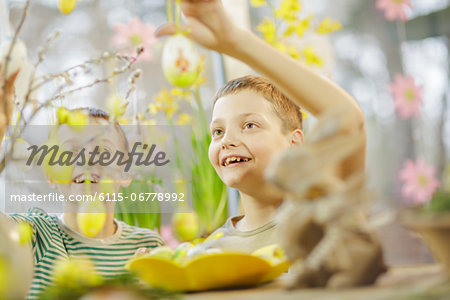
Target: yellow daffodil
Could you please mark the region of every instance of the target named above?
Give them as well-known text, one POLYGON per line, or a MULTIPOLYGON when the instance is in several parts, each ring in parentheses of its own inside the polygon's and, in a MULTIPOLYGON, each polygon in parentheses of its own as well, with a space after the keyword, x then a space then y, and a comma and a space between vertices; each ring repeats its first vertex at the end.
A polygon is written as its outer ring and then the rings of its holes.
POLYGON ((191 124, 192 118, 192 116, 188 114, 184 113, 179 114, 177 124, 178 125, 186 125, 191 124))
POLYGON ((257 26, 257 30, 261 32, 263 34, 264 38, 268 43, 273 44, 275 41, 277 37, 276 32, 276 28, 275 24, 271 19, 267 18, 265 18, 263 22, 257 26))
POLYGON ((163 88, 154 98, 156 103, 152 104, 149 105, 149 110, 152 114, 156 114, 159 110, 163 110, 166 114, 167 117, 170 118, 178 111, 178 105, 177 105, 175 97, 165 88, 163 88))
POLYGON ((280 18, 286 21, 287 22, 292 22, 296 20, 296 14, 300 11, 301 7, 301 4, 299 0, 284 0, 282 1, 281 1, 279 6, 277 9, 276 8, 274 13, 276 18, 280 18))
POLYGON ((299 37, 302 37, 306 31, 310 28, 311 20, 312 20, 314 16, 313 15, 309 15, 308 17, 302 20, 297 21, 290 24, 284 34, 283 34, 285 37, 291 35, 292 33, 296 33, 299 37))
POLYGON ((332 32, 337 31, 342 29, 342 25, 338 22, 331 19, 332 18, 326 17, 321 23, 315 31, 321 34, 327 34, 332 32))
POLYGON ((61 13, 66 14, 66 15, 72 12, 76 5, 77 1, 78 0, 58 0, 58 7, 61 13))
POLYGON ((162 106, 161 105, 157 105, 153 103, 150 103, 148 106, 148 108, 149 112, 153 115, 157 114, 158 111, 162 110, 162 106))
POLYGON ((314 50, 311 46, 307 46, 309 47, 304 48, 302 52, 302 54, 305 59, 307 65, 313 65, 322 66, 323 64, 323 60, 318 56, 316 54, 314 50))
POLYGON ((254 7, 259 7, 263 6, 267 4, 266 1, 267 0, 250 0, 250 4, 254 7))
POLYGON ((96 273, 94 264, 90 260, 86 259, 77 257, 73 257, 67 260, 63 259, 58 260, 55 264, 53 271, 53 276, 55 284, 61 287, 73 288, 88 287, 92 287, 100 285, 103 281, 102 277, 96 273))

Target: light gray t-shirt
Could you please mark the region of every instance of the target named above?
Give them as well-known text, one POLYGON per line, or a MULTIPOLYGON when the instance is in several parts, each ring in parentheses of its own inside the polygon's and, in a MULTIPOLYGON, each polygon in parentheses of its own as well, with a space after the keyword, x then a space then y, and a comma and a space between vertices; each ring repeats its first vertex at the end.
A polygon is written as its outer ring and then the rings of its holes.
POLYGON ((278 224, 273 220, 258 228, 247 231, 241 231, 236 229, 235 224, 245 216, 243 216, 230 217, 223 226, 219 228, 213 233, 210 236, 204 243, 206 248, 216 248, 227 251, 236 251, 250 253, 262 247, 273 244, 279 244, 278 224), (223 233, 223 236, 215 239, 218 233, 223 233))

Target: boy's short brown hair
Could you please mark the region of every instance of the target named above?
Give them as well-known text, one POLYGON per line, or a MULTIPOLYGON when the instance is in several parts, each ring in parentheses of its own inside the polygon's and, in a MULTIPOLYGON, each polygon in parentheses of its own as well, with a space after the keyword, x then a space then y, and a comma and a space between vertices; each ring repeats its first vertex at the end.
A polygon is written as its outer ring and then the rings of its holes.
POLYGON ((214 104, 220 98, 230 94, 234 94, 244 90, 250 90, 262 96, 271 103, 275 112, 282 122, 282 129, 284 133, 293 130, 298 129, 302 130, 302 115, 300 107, 295 104, 268 80, 262 77, 253 75, 248 75, 246 76, 231 80, 218 90, 214 98, 214 104))
POLYGON ((69 112, 81 111, 85 113, 91 118, 97 119, 101 119, 105 120, 116 128, 121 136, 123 140, 123 142, 126 152, 130 151, 129 150, 128 140, 125 133, 120 125, 117 121, 111 121, 110 116, 107 112, 101 109, 92 107, 79 107, 77 108, 69 109, 69 112))

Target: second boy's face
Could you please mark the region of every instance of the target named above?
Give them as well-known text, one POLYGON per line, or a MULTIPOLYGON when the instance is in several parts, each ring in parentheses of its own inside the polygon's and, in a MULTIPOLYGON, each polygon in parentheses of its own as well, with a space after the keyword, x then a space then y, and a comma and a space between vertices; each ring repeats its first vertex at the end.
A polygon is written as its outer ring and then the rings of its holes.
MULTIPOLYGON (((57 183, 59 191, 68 196, 69 194, 78 195, 106 192, 101 190, 101 182, 108 182, 110 187, 107 192, 118 192, 120 188, 123 184, 121 175, 123 172, 122 167, 117 166, 117 163, 108 164, 107 166, 102 166, 98 163, 89 167, 87 161, 91 152, 98 146, 98 151, 102 153, 107 152, 112 156, 118 151, 126 154, 127 150, 124 144, 124 139, 119 132, 113 125, 97 124, 89 125, 81 131, 74 130, 64 123, 58 130, 58 141, 63 149, 72 152, 75 158, 80 151, 84 151, 86 159, 85 164, 81 166, 74 164, 71 183, 57 183)), ((97 154, 94 161, 98 161, 99 154, 97 154)))
POLYGON ((253 91, 246 90, 222 97, 216 102, 213 113, 211 125, 211 131, 212 139, 209 150, 209 158, 217 173, 224 183, 245 193, 253 193, 267 184, 264 178, 264 172, 273 155, 290 146, 290 134, 282 134, 282 121, 275 113, 270 102, 253 91))

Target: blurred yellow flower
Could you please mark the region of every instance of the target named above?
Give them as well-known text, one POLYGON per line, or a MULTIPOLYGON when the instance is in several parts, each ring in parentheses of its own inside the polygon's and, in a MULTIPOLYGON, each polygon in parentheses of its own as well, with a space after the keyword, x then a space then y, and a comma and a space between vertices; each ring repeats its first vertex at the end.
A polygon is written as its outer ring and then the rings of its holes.
POLYGON ((67 123, 69 112, 66 107, 59 107, 57 111, 57 116, 58 124, 60 124, 67 123))
POLYGON ((267 0, 251 0, 250 3, 251 5, 255 7, 259 7, 263 6, 267 4, 266 1, 267 0))
POLYGON ((190 99, 191 93, 189 90, 187 90, 179 88, 172 88, 170 94, 175 97, 180 97, 182 99, 190 99))
POLYGON ((205 76, 199 76, 195 82, 194 83, 195 86, 199 86, 204 84, 206 81, 207 80, 205 76))
POLYGON ((299 0, 283 0, 275 11, 274 13, 276 18, 280 18, 285 20, 287 22, 292 22, 296 20, 296 14, 300 11, 301 7, 301 4, 299 0))
POLYGON ((297 59, 301 56, 300 55, 295 47, 291 45, 291 46, 288 47, 287 52, 290 56, 296 59, 297 59))
POLYGON ((78 131, 82 131, 83 130, 85 125, 88 125, 88 114, 82 110, 77 110, 73 111, 70 111, 67 117, 67 124, 73 129, 78 131))
POLYGON ((311 46, 310 46, 303 48, 302 54, 304 57, 307 65, 313 65, 322 66, 323 64, 323 60, 318 56, 316 54, 314 50, 311 46))
POLYGON ((309 15, 308 17, 302 20, 296 20, 295 22, 291 22, 284 34, 283 34, 285 37, 291 35, 292 33, 296 33, 299 37, 302 37, 306 31, 310 28, 310 23, 314 16, 313 15, 309 15))
POLYGON ((302 115, 302 120, 305 120, 308 116, 308 114, 305 110, 301 109, 300 110, 300 111, 302 115))
POLYGON ((129 124, 129 120, 127 118, 123 117, 121 118, 119 118, 118 122, 123 125, 127 125, 129 124))
POLYGON ((107 112, 111 115, 113 119, 118 119, 116 118, 120 117, 125 114, 128 103, 123 103, 122 99, 120 96, 116 95, 112 95, 110 96, 109 96, 106 102, 107 112))
POLYGON ((327 34, 332 32, 337 31, 342 29, 342 25, 338 22, 331 19, 332 18, 326 17, 321 23, 315 31, 321 34, 327 34))
POLYGON ((276 27, 274 22, 270 19, 269 18, 265 18, 263 22, 257 26, 257 30, 261 32, 268 43, 273 44, 275 41, 277 36, 276 33, 276 27))
POLYGON ((165 112, 167 119, 171 119, 173 115, 178 111, 178 105, 176 100, 176 96, 173 94, 180 95, 186 95, 180 90, 172 90, 169 92, 164 86, 159 93, 154 97, 155 103, 149 104, 148 108, 151 114, 155 114, 161 110, 165 112))
POLYGON ((287 53, 288 49, 287 51, 287 46, 285 44, 278 42, 273 45, 279 50, 284 53, 287 53))
POLYGON ((186 125, 191 124, 192 119, 191 115, 184 113, 179 114, 177 124, 178 125, 186 125))
POLYGON ((25 222, 21 222, 17 224, 17 229, 19 237, 19 242, 21 245, 25 245, 31 243, 33 235, 33 230, 30 224, 29 224, 25 222))
POLYGON ((142 124, 145 125, 157 125, 157 124, 156 120, 152 119, 146 119, 142 121, 142 124))
POLYGON ((76 4, 77 0, 58 0, 58 7, 61 13, 66 14, 68 14, 72 12, 76 4))
POLYGON ((95 269, 94 265, 90 260, 78 257, 73 257, 67 260, 63 259, 58 260, 55 265, 53 272, 54 283, 61 287, 73 288, 86 287, 90 286, 91 287, 100 285, 103 281, 102 277, 98 275, 95 269))

